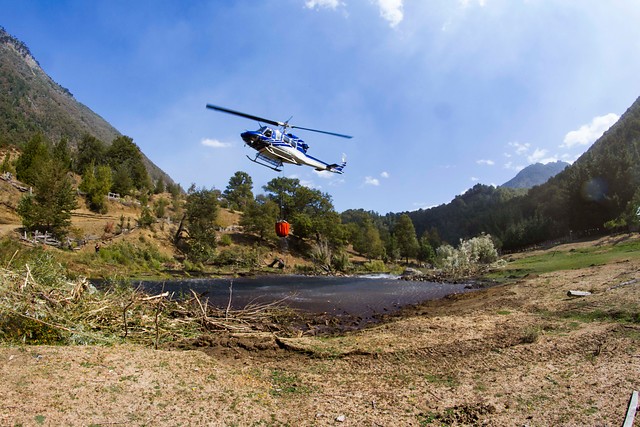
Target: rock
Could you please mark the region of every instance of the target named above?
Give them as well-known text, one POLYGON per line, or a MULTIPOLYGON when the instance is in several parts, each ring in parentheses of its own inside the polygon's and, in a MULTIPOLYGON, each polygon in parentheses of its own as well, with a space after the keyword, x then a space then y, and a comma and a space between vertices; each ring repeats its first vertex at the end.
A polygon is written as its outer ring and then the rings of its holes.
POLYGON ((408 267, 408 268, 405 269, 401 276, 404 277, 411 277, 422 276, 423 274, 421 271, 413 268, 408 267))
POLYGON ((335 421, 338 422, 342 423, 345 422, 346 418, 346 416, 344 415, 338 415, 340 416, 336 417, 335 421))
POLYGON ((591 296, 591 292, 585 291, 569 290, 567 293, 568 296, 579 297, 591 296))

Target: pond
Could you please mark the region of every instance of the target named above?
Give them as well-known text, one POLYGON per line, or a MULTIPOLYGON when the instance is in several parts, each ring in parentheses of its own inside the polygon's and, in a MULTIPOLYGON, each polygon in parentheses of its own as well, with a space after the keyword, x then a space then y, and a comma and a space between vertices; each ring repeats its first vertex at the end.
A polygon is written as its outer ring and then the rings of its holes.
POLYGON ((154 294, 167 290, 179 297, 181 293, 190 296, 190 289, 202 295, 214 306, 224 308, 229 302, 230 284, 232 288, 232 308, 241 309, 252 303, 263 304, 281 300, 289 307, 310 313, 323 313, 335 316, 348 315, 368 319, 380 314, 393 312, 404 306, 441 298, 454 293, 469 292, 469 286, 465 284, 456 284, 398 280, 398 276, 382 275, 371 275, 342 277, 283 275, 246 277, 230 279, 188 279, 159 282, 143 281, 139 283, 145 291, 154 294))

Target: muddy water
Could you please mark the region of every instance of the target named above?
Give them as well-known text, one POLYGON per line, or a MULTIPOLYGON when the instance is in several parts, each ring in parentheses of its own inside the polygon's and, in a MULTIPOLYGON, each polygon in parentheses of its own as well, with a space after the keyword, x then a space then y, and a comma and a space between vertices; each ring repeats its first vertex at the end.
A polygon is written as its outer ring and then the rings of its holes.
POLYGON ((390 313, 404 306, 432 299, 437 299, 455 293, 467 292, 466 284, 453 284, 399 280, 395 277, 382 275, 377 276, 329 277, 303 276, 290 275, 286 276, 264 276, 247 278, 223 279, 194 279, 159 282, 141 282, 142 287, 149 293, 158 293, 163 290, 173 292, 176 296, 190 294, 191 289, 208 298, 210 304, 219 307, 226 307, 229 300, 230 287, 232 283, 232 308, 240 309, 252 303, 267 303, 284 299, 284 303, 290 307, 311 313, 324 313, 337 316, 345 315, 356 316, 366 319, 381 314, 390 313))

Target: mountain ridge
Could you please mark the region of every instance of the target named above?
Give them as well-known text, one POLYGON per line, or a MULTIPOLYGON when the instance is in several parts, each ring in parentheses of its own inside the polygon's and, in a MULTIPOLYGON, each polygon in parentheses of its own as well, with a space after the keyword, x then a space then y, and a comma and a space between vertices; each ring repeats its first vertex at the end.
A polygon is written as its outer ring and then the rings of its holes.
POLYGON ((517 173, 515 177, 504 183, 499 187, 516 188, 522 188, 526 189, 546 183, 548 180, 562 171, 571 164, 561 161, 557 161, 544 164, 538 163, 533 164, 526 167, 517 173))
MULTIPOLYGON (((84 135, 90 135, 110 145, 114 139, 122 135, 118 130, 87 106, 75 99, 71 91, 53 80, 42 68, 26 44, 10 34, 0 25, 0 145, 20 145, 38 133, 42 133, 51 144, 65 137, 72 147, 76 147, 84 135)), ((166 183, 174 183, 173 179, 155 164, 141 151, 144 163, 150 176, 155 181, 161 179, 166 183)))

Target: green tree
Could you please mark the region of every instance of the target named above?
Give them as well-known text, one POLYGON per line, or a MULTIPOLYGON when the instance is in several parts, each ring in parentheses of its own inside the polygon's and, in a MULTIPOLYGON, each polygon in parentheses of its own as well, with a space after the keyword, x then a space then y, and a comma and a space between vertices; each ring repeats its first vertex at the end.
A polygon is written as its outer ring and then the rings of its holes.
POLYGON ((400 257, 405 258, 407 265, 410 258, 414 258, 417 254, 419 245, 416 236, 414 225, 407 213, 400 216, 394 228, 394 236, 397 242, 400 257))
POLYGON ((128 166, 124 164, 121 164, 114 167, 113 169, 113 173, 111 191, 119 194, 123 196, 131 194, 133 187, 133 183, 128 166))
POLYGON ((185 207, 185 214, 186 228, 188 232, 187 251, 187 256, 193 261, 198 261, 203 262, 212 258, 216 247, 216 234, 218 210, 218 199, 221 193, 217 190, 213 189, 208 190, 204 188, 198 189, 193 184, 188 192, 185 207))
POLYGON ((77 208, 75 193, 70 179, 62 165, 53 161, 47 161, 41 165, 40 172, 37 176, 34 185, 34 192, 23 197, 18 206, 17 211, 22 219, 24 228, 30 231, 38 230, 42 232, 50 232, 59 239, 66 236, 71 223, 71 211, 77 208))
POLYGON ((105 165, 96 166, 92 162, 84 172, 79 188, 82 192, 86 193, 86 199, 90 210, 103 214, 108 212, 107 196, 112 185, 112 180, 111 169, 105 165))
POLYGON ((263 195, 258 195, 255 199, 248 203, 244 211, 240 220, 240 224, 243 228, 245 232, 254 233, 258 235, 261 240, 276 240, 275 227, 275 223, 278 218, 279 207, 275 202, 267 198, 263 195))
POLYGON ((230 178, 228 185, 223 193, 223 196, 227 201, 229 209, 244 211, 246 207, 253 199, 253 194, 252 190, 253 186, 252 178, 246 172, 238 171, 230 178))
POLYGON ((423 234, 423 235, 419 240, 419 245, 417 255, 417 259, 422 262, 427 262, 431 263, 435 260, 436 254, 434 249, 432 245, 431 239, 428 231, 423 234))
POLYGON ((166 198, 162 197, 161 197, 154 202, 154 213, 157 219, 158 218, 162 218, 164 217, 166 212, 166 208, 169 204, 169 202, 166 198))
POLYGON ((0 167, 0 173, 7 173, 5 172, 15 173, 15 166, 14 168, 12 161, 11 163, 11 158, 10 151, 7 151, 5 155, 2 163, 0 167))
POLYGON ((156 181, 154 189, 154 194, 159 194, 164 193, 166 188, 165 185, 163 178, 158 178, 156 181))
POLYGON ((182 193, 182 191, 180 185, 175 183, 168 183, 170 184, 166 184, 166 191, 170 193, 174 199, 179 197, 182 193))
POLYGON ((45 165, 50 160, 51 156, 48 145, 46 143, 42 134, 38 133, 26 143, 21 154, 16 163, 16 174, 18 179, 23 182, 34 186, 38 180, 38 176, 45 165))
POLYGON ((138 225, 143 228, 151 228, 154 223, 156 222, 156 218, 152 214, 151 210, 148 205, 144 204, 142 207, 140 215, 137 221, 138 225))
POLYGON ((132 183, 133 187, 139 190, 150 189, 152 188, 150 179, 145 166, 142 153, 139 148, 130 137, 124 136, 119 136, 113 140, 111 144, 106 151, 106 158, 107 162, 113 169, 122 168, 127 171, 132 183))
POLYGON ((268 182, 262 189, 268 192, 267 197, 275 203, 279 204, 281 208, 281 218, 288 220, 292 225, 295 235, 301 238, 313 238, 317 241, 324 237, 331 246, 339 246, 345 243, 346 234, 341 222, 340 216, 335 211, 330 196, 315 189, 311 189, 300 184, 298 179, 279 177, 268 182))
POLYGON ((362 255, 366 256, 370 260, 380 258, 384 255, 384 247, 378 230, 373 223, 372 219, 367 217, 363 219, 362 224, 357 226, 357 231, 352 238, 353 249, 362 255))
POLYGON ((71 151, 68 145, 68 140, 63 137, 53 146, 52 155, 53 159, 59 163, 63 166, 65 170, 71 170, 72 160, 71 155, 71 151))
POLYGON ((82 139, 78 145, 77 153, 73 163, 72 170, 81 175, 92 163, 95 165, 101 165, 105 164, 105 158, 107 147, 103 142, 92 136, 87 134, 82 139))

